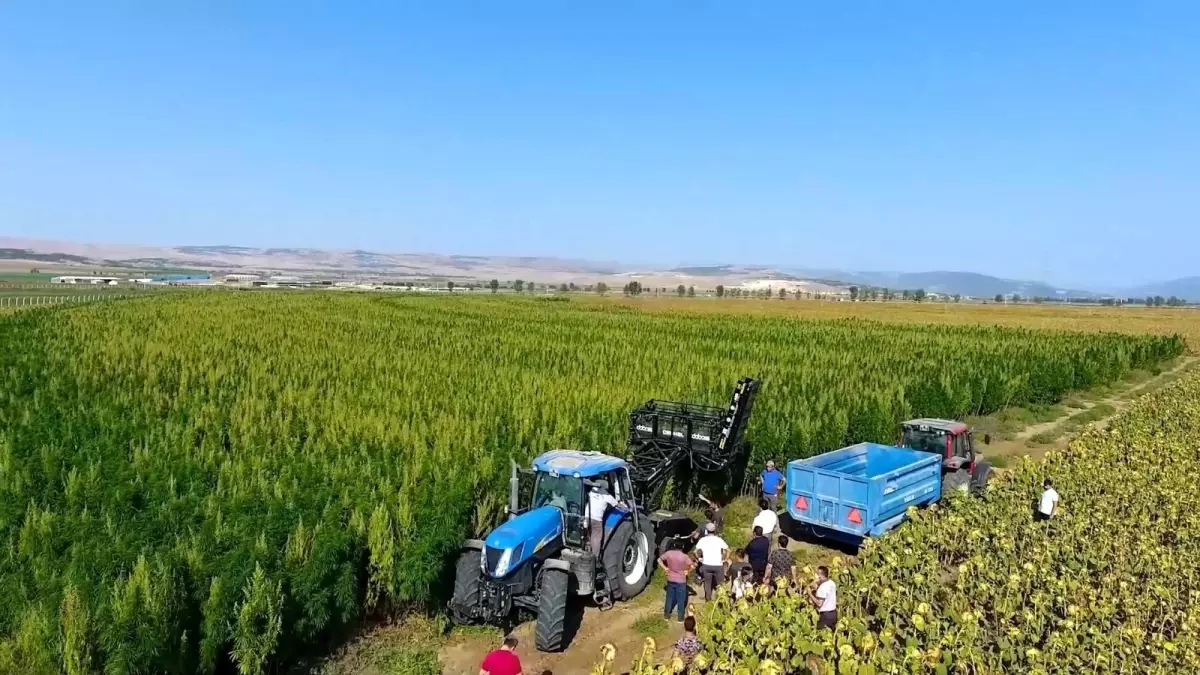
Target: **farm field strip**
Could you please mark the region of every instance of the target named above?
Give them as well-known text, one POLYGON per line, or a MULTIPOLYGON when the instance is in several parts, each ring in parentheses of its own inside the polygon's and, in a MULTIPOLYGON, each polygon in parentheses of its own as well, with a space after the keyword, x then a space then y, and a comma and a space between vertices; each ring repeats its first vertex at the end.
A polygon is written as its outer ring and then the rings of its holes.
POLYGON ((1018 304, 995 304, 889 301, 844 302, 788 299, 683 299, 667 296, 632 298, 615 296, 606 298, 592 297, 580 298, 584 302, 636 307, 644 311, 685 314, 722 314, 819 319, 858 319, 930 325, 994 325, 1045 330, 1091 332, 1121 332, 1133 334, 1178 334, 1185 337, 1193 354, 1200 353, 1200 308, 1153 308, 1135 305, 1116 307, 1024 303, 1018 304))
POLYGON ((1110 382, 1181 354, 1181 337, 1032 331, 1027 329, 714 314, 663 313, 613 305, 520 298, 436 298, 304 293, 179 293, 4 315, 0 341, 0 533, 6 547, 0 571, 0 666, 23 672, 211 672, 230 661, 248 675, 287 660, 371 611, 393 611, 437 599, 447 555, 463 537, 488 527, 502 508, 507 464, 556 446, 621 451, 628 409, 651 397, 721 402, 736 379, 749 373, 765 381, 748 433, 754 460, 794 458, 857 440, 891 440, 898 420, 915 415, 964 416, 1024 403, 1053 403, 1069 391, 1110 382))

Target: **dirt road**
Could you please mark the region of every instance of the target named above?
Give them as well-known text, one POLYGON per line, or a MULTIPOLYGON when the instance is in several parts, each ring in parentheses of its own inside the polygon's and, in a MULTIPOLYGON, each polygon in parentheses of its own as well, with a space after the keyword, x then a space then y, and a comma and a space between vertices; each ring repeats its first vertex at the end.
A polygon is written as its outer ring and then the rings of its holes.
POLYGON ((990 458, 1000 456, 1014 459, 1022 456, 1039 457, 1045 454, 1048 450, 1065 448, 1071 439, 1088 424, 1107 425, 1114 416, 1128 408, 1132 401, 1142 395, 1168 384, 1200 364, 1200 357, 1188 356, 1179 359, 1172 367, 1155 376, 1131 386, 1116 388, 1106 395, 1083 400, 1078 408, 1070 409, 1057 418, 1026 427, 1009 440, 999 441, 982 447, 984 456, 990 458))
MULTIPOLYGON (((619 603, 610 610, 603 611, 590 607, 583 610, 582 621, 567 651, 550 654, 538 652, 534 647, 533 622, 525 622, 511 632, 521 641, 517 651, 525 672, 531 675, 585 673, 599 660, 602 648, 606 643, 617 647, 616 665, 619 673, 629 668, 642 651, 645 636, 636 625, 640 618, 661 616, 662 588, 647 589, 643 597, 631 603, 619 603)), ((439 657, 445 675, 477 675, 483 656, 498 645, 499 636, 469 634, 453 635, 440 650, 439 657)), ((675 640, 683 633, 679 624, 671 620, 666 627, 666 632, 656 638, 659 656, 666 656, 675 640)))

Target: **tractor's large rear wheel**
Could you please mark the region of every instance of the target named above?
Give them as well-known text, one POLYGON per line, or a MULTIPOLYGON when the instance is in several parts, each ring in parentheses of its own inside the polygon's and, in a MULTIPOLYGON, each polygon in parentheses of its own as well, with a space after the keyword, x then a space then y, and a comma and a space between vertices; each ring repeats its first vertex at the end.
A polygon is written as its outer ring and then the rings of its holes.
POLYGON ((535 637, 535 644, 538 651, 551 652, 561 651, 565 646, 564 637, 569 596, 569 585, 570 577, 567 571, 547 567, 543 567, 540 579, 535 637))
POLYGON ((480 601, 482 572, 481 571, 481 552, 477 550, 464 550, 457 559, 453 593, 450 605, 452 618, 456 623, 467 624, 473 621, 470 610, 478 606, 480 601))
POLYGON ((623 520, 613 532, 604 549, 602 559, 606 573, 613 584, 615 599, 627 600, 633 598, 644 590, 651 578, 653 560, 651 556, 653 551, 654 533, 648 518, 640 518, 641 530, 635 529, 632 519, 623 520))

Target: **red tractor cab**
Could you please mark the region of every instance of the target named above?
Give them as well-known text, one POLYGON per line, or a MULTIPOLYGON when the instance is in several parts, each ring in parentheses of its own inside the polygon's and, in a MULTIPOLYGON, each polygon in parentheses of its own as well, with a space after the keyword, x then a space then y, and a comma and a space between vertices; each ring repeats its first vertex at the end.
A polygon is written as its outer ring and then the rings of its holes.
POLYGON ((930 418, 922 418, 902 422, 901 447, 937 454, 943 459, 943 493, 952 490, 968 490, 980 495, 986 488, 991 469, 991 465, 982 459, 975 450, 973 434, 967 425, 959 421, 930 418))

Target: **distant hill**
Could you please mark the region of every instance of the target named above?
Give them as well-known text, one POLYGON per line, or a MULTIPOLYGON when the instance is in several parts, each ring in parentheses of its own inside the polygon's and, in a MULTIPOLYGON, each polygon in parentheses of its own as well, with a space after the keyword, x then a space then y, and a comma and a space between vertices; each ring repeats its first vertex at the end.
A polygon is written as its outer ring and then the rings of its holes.
POLYGON ((1200 276, 1193 276, 1127 289, 1125 297, 1139 298, 1149 296, 1161 296, 1165 298, 1175 296, 1191 302, 1200 302, 1200 276))
POLYGON ((1087 291, 1058 288, 1041 282, 1007 279, 969 272, 938 272, 907 274, 900 275, 900 281, 903 288, 923 288, 928 291, 943 293, 957 293, 977 297, 992 297, 998 294, 1003 295, 1019 294, 1023 297, 1075 298, 1096 297, 1097 294, 1087 291))
POLYGON ((981 298, 991 298, 998 294, 1007 296, 1017 294, 1023 297, 1078 298, 1095 298, 1103 295, 1091 291, 1059 288, 1042 282, 1000 278, 972 272, 938 271, 915 273, 885 272, 852 272, 824 269, 792 269, 792 273, 814 278, 828 279, 844 283, 888 288, 898 290, 914 290, 919 289, 942 294, 957 294, 981 298))
POLYGON ((23 260, 41 262, 76 264, 87 263, 88 259, 84 257, 55 252, 49 253, 41 253, 25 248, 0 248, 0 259, 7 260, 23 260))

